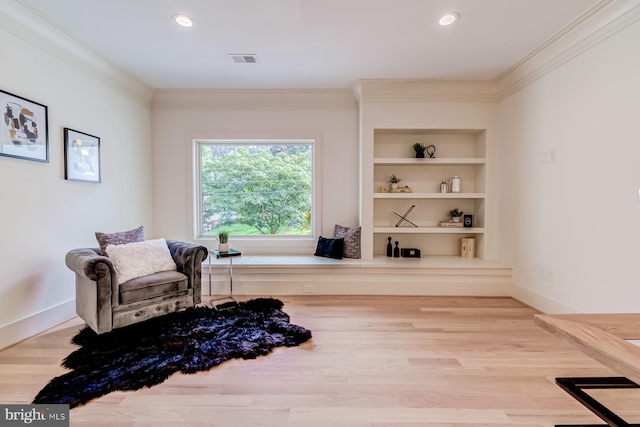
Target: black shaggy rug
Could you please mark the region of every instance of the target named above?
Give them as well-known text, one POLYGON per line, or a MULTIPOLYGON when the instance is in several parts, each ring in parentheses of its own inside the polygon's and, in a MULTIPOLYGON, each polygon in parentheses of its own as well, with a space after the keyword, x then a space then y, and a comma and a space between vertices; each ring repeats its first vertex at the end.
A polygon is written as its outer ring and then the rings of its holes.
POLYGON ((283 303, 276 299, 261 298, 239 303, 236 307, 218 311, 208 307, 196 307, 156 318, 99 335, 87 327, 82 330, 70 341, 82 347, 69 355, 61 364, 72 371, 54 379, 41 390, 34 400, 33 404, 68 404, 72 408, 114 391, 129 391, 160 384, 175 372, 190 374, 207 370, 233 358, 251 359, 268 354, 277 346, 296 346, 310 339, 311 331, 289 323, 289 316, 282 311, 283 303))

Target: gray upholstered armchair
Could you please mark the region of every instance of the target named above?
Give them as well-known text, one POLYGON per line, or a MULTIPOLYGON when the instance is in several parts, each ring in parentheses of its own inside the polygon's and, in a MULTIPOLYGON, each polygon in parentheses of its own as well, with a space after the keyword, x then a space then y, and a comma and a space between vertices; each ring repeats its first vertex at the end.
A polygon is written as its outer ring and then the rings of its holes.
POLYGON ((177 271, 164 271, 130 280, 119 285, 116 271, 112 259, 101 255, 101 248, 83 248, 69 251, 66 256, 66 264, 76 274, 76 313, 98 334, 192 306, 201 302, 201 264, 208 256, 207 248, 200 245, 172 240, 166 240, 170 253, 177 266, 177 271))

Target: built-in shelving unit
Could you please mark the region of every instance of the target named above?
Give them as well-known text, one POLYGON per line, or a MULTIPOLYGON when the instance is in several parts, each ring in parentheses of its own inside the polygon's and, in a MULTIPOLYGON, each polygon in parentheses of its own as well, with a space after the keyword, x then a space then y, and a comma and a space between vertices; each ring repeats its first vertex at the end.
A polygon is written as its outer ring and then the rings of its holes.
POLYGON ((400 247, 418 247, 424 255, 451 256, 460 255, 460 238, 467 236, 475 236, 477 241, 476 255, 482 259, 485 227, 486 177, 486 129, 374 129, 373 156, 373 232, 374 256, 382 255, 389 236, 394 241, 400 241, 400 247), (456 207, 473 216, 473 227, 463 228, 441 228, 439 222, 449 220, 448 211, 456 207), (450 181, 453 176, 460 176, 462 180, 462 193, 440 193, 440 183, 444 180, 450 181), (436 146, 435 158, 416 158, 412 145, 416 142, 436 146), (413 192, 394 193, 388 190, 390 175, 401 178, 400 186, 409 186, 413 192), (400 218, 413 205, 413 209, 407 217, 415 226, 405 221, 396 227, 400 218))

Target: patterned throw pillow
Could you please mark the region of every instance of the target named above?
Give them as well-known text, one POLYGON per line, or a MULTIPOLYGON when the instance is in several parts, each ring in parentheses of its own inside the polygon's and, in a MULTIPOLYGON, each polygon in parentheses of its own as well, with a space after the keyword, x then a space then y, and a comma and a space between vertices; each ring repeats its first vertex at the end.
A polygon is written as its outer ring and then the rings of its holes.
POLYGON ((361 227, 349 227, 338 225, 336 223, 334 230, 334 238, 343 238, 344 242, 343 257, 348 258, 361 259, 361 227))
POLYGON ((314 254, 316 256, 332 258, 337 259, 342 259, 343 255, 343 251, 344 239, 331 239, 320 236, 318 240, 316 251, 314 254))
POLYGON ((106 247, 109 245, 119 245, 137 242, 144 241, 144 225, 137 228, 127 231, 111 233, 95 232, 96 238, 100 246, 102 253, 102 255, 107 256, 106 247))

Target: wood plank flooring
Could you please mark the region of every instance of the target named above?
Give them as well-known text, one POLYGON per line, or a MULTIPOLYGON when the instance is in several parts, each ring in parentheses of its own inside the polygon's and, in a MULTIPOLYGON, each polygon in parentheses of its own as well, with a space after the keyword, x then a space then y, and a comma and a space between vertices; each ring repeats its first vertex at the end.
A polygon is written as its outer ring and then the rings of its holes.
MULTIPOLYGON (((560 376, 610 376, 614 373, 536 326, 533 321, 534 310, 510 298, 436 297, 297 296, 281 298, 293 322, 313 330, 313 339, 299 347, 276 349, 271 355, 254 360, 232 360, 207 372, 191 375, 176 374, 161 385, 139 391, 113 393, 71 411, 71 426, 195 426, 238 427, 276 426, 293 427, 457 427, 546 427, 562 423, 599 423, 598 419, 555 385, 554 378, 560 376)), ((50 379, 65 372, 60 366, 61 360, 74 349, 69 340, 83 324, 78 318, 0 352, 0 403, 28 403, 50 379)), ((640 423, 640 391, 597 391, 599 397, 630 422, 640 423)))

